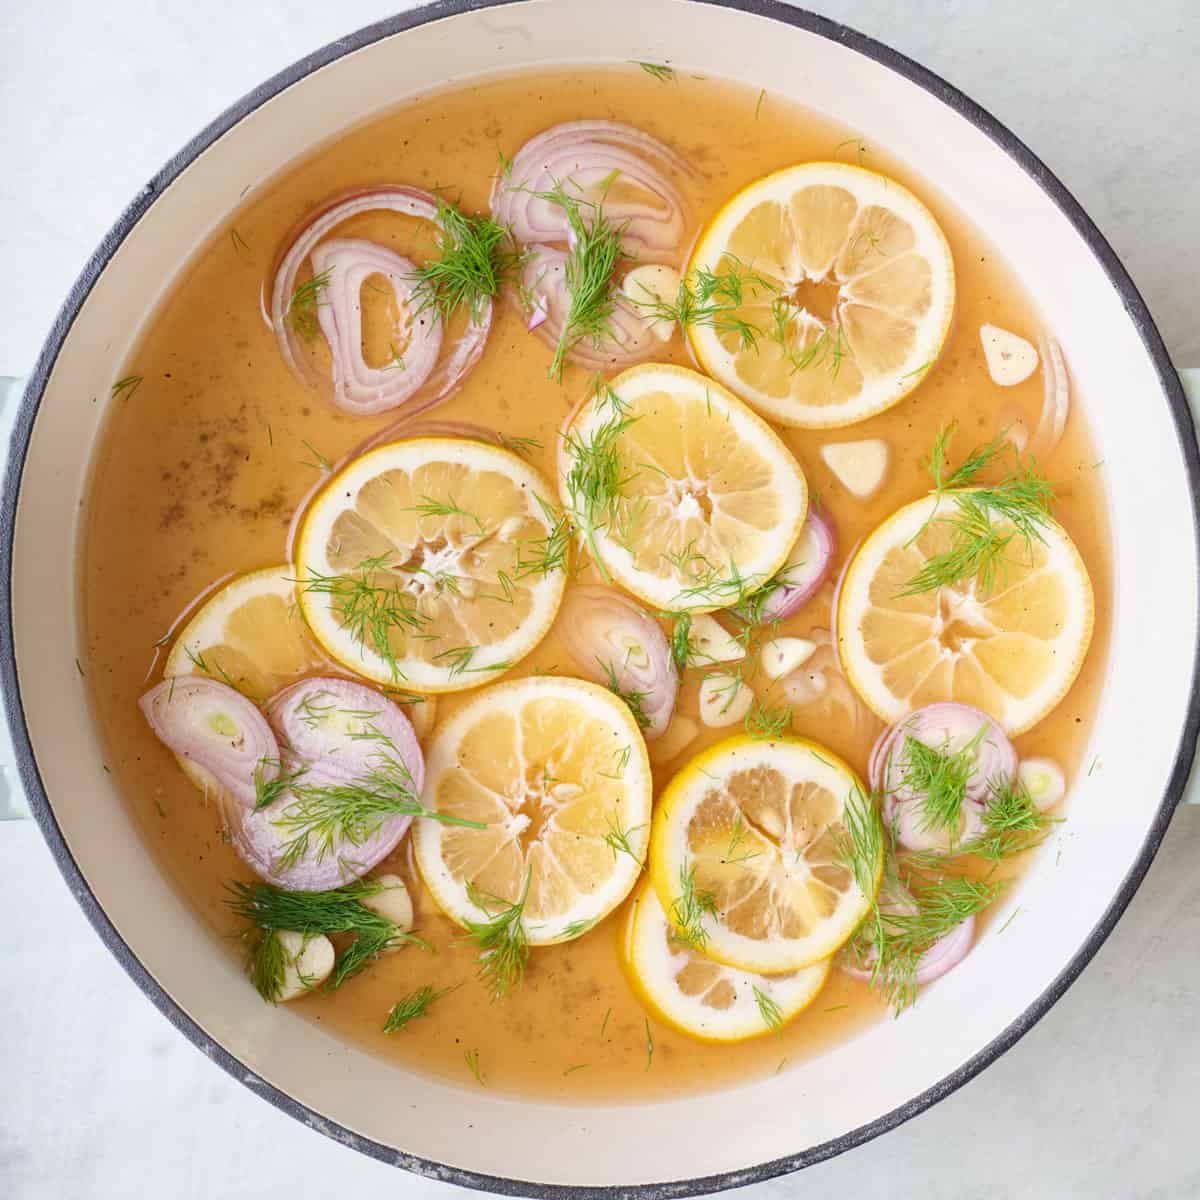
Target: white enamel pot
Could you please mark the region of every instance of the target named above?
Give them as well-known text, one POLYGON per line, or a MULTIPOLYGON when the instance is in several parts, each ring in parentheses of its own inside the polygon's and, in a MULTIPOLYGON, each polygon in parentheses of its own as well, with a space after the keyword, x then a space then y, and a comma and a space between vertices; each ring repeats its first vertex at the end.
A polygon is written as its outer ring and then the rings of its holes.
POLYGON ((316 1129, 365 1152, 419 1173, 496 1191, 534 1194, 639 1187, 652 1196, 682 1195, 758 1181, 850 1149, 917 1113, 964 1083, 1016 1041, 1061 995, 1111 930, 1148 867, 1188 777, 1197 735, 1197 445, 1183 393, 1154 324, 1127 274, 1077 203, 1027 148, 978 106, 916 64, 854 32, 770 0, 513 0, 446 0, 346 37, 263 84, 197 137, 145 187, 94 255, 63 307, 20 403, 0 525, 2 596, 0 667, 20 780, 67 882, 111 951, 174 1025, 247 1086, 316 1129), (740 1088, 735 1121, 721 1093, 646 1104, 550 1104, 519 1100, 413 1075, 335 1040, 290 1010, 263 1005, 228 952, 171 888, 102 766, 102 747, 74 661, 80 617, 62 566, 77 559, 80 503, 113 381, 134 337, 189 256, 237 203, 241 192, 344 128, 429 87, 494 71, 578 61, 666 60, 713 77, 732 76, 831 113, 915 165, 1007 253, 1062 343, 1106 462, 1115 540, 1115 628, 1107 686, 1093 738, 1105 769, 1077 784, 1062 856, 1042 854, 1020 890, 1021 937, 986 934, 970 957, 899 1022, 886 1021, 803 1067, 740 1088))

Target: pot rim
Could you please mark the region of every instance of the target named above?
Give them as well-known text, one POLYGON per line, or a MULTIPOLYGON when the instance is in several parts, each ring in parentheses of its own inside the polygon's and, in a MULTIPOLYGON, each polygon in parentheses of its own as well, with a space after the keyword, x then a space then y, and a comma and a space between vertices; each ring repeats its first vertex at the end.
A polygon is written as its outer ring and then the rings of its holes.
MULTIPOLYGON (((32 429, 49 376, 80 309, 116 250, 158 197, 202 152, 267 101, 321 68, 378 41, 440 19, 480 9, 505 6, 519 0, 436 0, 377 22, 319 48, 263 82, 223 112, 170 159, 139 192, 100 243, 69 292, 44 343, 16 412, 9 465, 0 495, 0 679, 0 685, 21 782, 33 812, 62 875, 99 937, 159 1011, 212 1061, 286 1113, 340 1143, 423 1177, 505 1195, 601 1200, 614 1194, 610 1187, 551 1184, 492 1175, 439 1163, 390 1147, 350 1130, 279 1090, 240 1061, 196 1023, 153 978, 110 921, 69 850, 41 780, 24 717, 16 666, 11 597, 13 537, 21 482, 32 429)), ((899 74, 943 102, 998 145, 1066 217, 1096 257, 1124 305, 1155 368, 1175 424, 1191 495, 1193 531, 1200 556, 1200 449, 1190 408, 1161 336, 1137 288, 1106 239, 1068 189, 1024 143, 989 112, 932 71, 886 45, 840 23, 778 0, 689 0, 768 18, 844 45, 899 74)), ((1200 733, 1200 634, 1193 652, 1191 696, 1165 793, 1135 861, 1094 930, 1052 983, 998 1037, 936 1084, 882 1117, 813 1147, 748 1168, 701 1177, 621 1187, 621 1193, 649 1200, 691 1196, 762 1182, 832 1158, 894 1128, 956 1091, 1021 1039, 1069 988, 1112 931, 1152 863, 1187 782, 1200 733)))

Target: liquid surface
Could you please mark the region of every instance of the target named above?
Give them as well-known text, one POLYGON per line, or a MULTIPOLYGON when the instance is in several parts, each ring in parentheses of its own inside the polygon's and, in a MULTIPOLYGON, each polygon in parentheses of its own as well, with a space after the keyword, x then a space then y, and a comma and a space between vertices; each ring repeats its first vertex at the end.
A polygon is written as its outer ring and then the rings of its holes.
MULTIPOLYGON (((681 75, 666 83, 629 68, 498 80, 426 98, 350 132, 277 180, 250 192, 245 206, 196 257, 146 331, 126 370, 144 381, 115 401, 94 475, 81 573, 86 636, 83 660, 115 774, 153 852, 204 920, 223 936, 238 929, 225 904, 226 883, 250 876, 224 839, 216 807, 202 798, 143 721, 135 701, 162 668, 155 646, 199 595, 232 573, 284 562, 292 514, 322 477, 322 459, 337 462, 395 417, 355 418, 341 414, 289 374, 260 310, 260 293, 290 232, 325 198, 347 188, 390 183, 445 187, 467 212, 485 210, 500 148, 509 157, 530 137, 556 122, 587 116, 627 121, 672 144, 699 169, 687 195, 701 223, 738 189, 771 170, 811 159, 855 160, 901 180, 932 209, 949 238, 957 273, 957 315, 944 354, 913 395, 888 412, 844 431, 783 433, 839 531, 836 576, 852 547, 886 516, 930 487, 920 464, 941 424, 959 421, 958 452, 989 439, 1017 413, 1034 425, 1042 403, 1041 372, 1014 388, 999 389, 988 378, 977 331, 987 321, 1036 341, 1045 330, 1035 308, 991 244, 957 215, 927 181, 871 143, 869 131, 850 130, 756 91, 681 75), (890 444, 893 464, 879 494, 864 504, 843 490, 820 457, 823 444, 880 437, 890 444)), ((464 1055, 477 1050, 483 1081, 492 1088, 569 1100, 690 1092, 792 1069, 885 1015, 880 1002, 835 969, 814 1004, 783 1032, 731 1047, 702 1045, 648 1021, 623 975, 617 948, 624 908, 577 942, 533 953, 524 985, 492 1005, 474 976, 474 954, 420 886, 407 837, 380 870, 400 871, 413 891, 419 929, 437 953, 411 947, 384 959, 340 989, 299 1001, 302 1014, 378 1054, 476 1087, 464 1055), (458 988, 392 1037, 379 1032, 392 1003, 424 984, 458 988)), ((1086 742, 1105 670, 1111 598, 1103 477, 1077 402, 1062 443, 1042 468, 1059 490, 1055 513, 1077 543, 1096 587, 1096 632, 1083 670, 1064 702, 1016 744, 1020 753, 1054 756, 1073 779, 1085 767, 1086 742)), ((468 421, 542 443, 530 460, 552 481, 557 430, 586 387, 588 372, 569 367, 561 384, 547 377, 550 352, 501 301, 484 357, 459 393, 435 411, 439 419, 468 421)), ((795 731, 829 745, 865 774, 867 751, 880 726, 854 706, 821 705, 795 712, 795 731)), ((555 631, 510 676, 570 667, 555 631)), ((781 630, 801 634, 830 626, 830 586, 781 630)), ((367 216, 346 224, 344 233, 386 240, 394 234, 387 217, 367 216)), ((726 731, 705 731, 677 761, 654 768, 659 790, 683 760, 726 731)), ((659 358, 691 365, 678 334, 659 358)), ((679 711, 696 715, 695 682, 682 691, 679 711)), ((467 693, 438 699, 443 716, 467 693)))

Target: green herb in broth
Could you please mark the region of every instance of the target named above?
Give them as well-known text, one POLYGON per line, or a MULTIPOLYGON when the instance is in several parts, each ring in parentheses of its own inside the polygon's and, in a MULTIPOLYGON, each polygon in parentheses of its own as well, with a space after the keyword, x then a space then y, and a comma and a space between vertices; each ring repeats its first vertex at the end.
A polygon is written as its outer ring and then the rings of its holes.
POLYGON ((480 911, 491 914, 487 920, 466 922, 466 938, 478 948, 478 975, 487 988, 493 1000, 504 998, 523 980, 529 955, 529 949, 524 920, 524 911, 532 878, 532 867, 526 875, 520 897, 513 903, 481 891, 470 881, 467 885, 468 898, 480 911))
POLYGON ((232 895, 227 901, 234 914, 250 923, 257 936, 250 963, 252 980, 265 1000, 277 1003, 284 981, 286 962, 283 948, 275 934, 288 929, 308 937, 336 934, 354 934, 354 940, 340 953, 328 986, 334 989, 362 970, 385 950, 410 943, 425 945, 422 939, 361 903, 386 889, 379 881, 363 880, 326 892, 291 891, 260 882, 236 882, 228 886, 232 895))
POLYGON ((402 1029, 414 1020, 427 1015, 432 1005, 455 988, 451 987, 436 989, 429 985, 424 985, 397 1002, 390 1010, 382 1029, 385 1034, 394 1033, 402 1029))
POLYGON ((318 307, 325 303, 324 296, 330 281, 330 272, 326 271, 314 275, 296 287, 284 316, 284 322, 304 340, 313 340, 319 331, 317 312, 318 307))
POLYGON ((703 923, 706 916, 715 916, 717 911, 715 894, 710 891, 698 889, 695 882, 695 867, 681 867, 679 878, 679 893, 671 902, 671 913, 675 939, 693 950, 703 952, 709 937, 703 923))
POLYGON ((440 230, 437 255, 418 268, 415 277, 419 312, 432 307, 447 322, 461 310, 474 320, 479 319, 487 302, 498 296, 503 286, 517 279, 524 255, 512 238, 510 230, 489 215, 469 216, 438 197, 438 223, 440 230))
POLYGON ((926 466, 934 482, 935 509, 927 524, 937 523, 948 527, 954 536, 950 548, 930 558, 899 594, 905 597, 973 580, 983 596, 991 595, 1002 576, 1014 544, 1023 546, 1028 559, 1035 542, 1043 542, 1042 531, 1054 522, 1048 508, 1055 497, 1053 486, 1041 475, 1033 458, 1024 461, 1016 447, 1006 442, 1003 432, 990 442, 974 449, 957 469, 948 471, 948 447, 955 428, 952 424, 939 432, 926 466), (1011 455, 1008 473, 997 484, 982 484, 976 481, 985 470, 1011 455), (946 496, 954 511, 944 515, 937 515, 946 496))

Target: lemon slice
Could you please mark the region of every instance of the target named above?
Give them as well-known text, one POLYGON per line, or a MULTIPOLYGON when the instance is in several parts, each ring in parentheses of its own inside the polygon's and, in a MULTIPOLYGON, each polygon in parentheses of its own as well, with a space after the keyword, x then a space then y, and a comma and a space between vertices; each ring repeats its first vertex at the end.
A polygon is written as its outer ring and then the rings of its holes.
POLYGON ((164 677, 201 673, 212 675, 260 703, 290 682, 328 663, 310 634, 299 610, 291 568, 281 565, 238 575, 218 589, 206 600, 175 639, 164 666, 164 677))
POLYGON ((618 583, 656 608, 707 611, 736 604, 783 565, 802 528, 807 510, 807 483, 798 462, 773 430, 725 389, 693 371, 671 365, 647 364, 626 370, 584 402, 567 427, 559 456, 559 488, 564 504, 572 512, 591 553, 618 583))
MULTIPOLYGON (((292 567, 280 565, 236 576, 215 591, 196 612, 175 640, 164 664, 164 678, 193 674, 206 674, 235 688, 259 703, 301 677, 330 668, 329 660, 313 637, 300 612, 292 567)), ((402 706, 422 741, 431 731, 436 717, 436 702, 433 697, 408 696, 401 692, 392 696, 402 706)), ((194 780, 200 770, 187 760, 179 759, 194 780)))
POLYGON ((956 500, 944 496, 936 519, 931 520, 938 502, 932 495, 900 509, 868 536, 852 560, 841 587, 837 618, 840 657, 848 679, 865 702, 886 722, 895 722, 913 709, 935 701, 959 701, 984 710, 1014 736, 1036 724, 1061 700, 1076 677, 1089 645, 1095 617, 1091 580, 1076 548, 1063 528, 1053 521, 1041 530, 1044 541, 1025 542, 1014 538, 992 593, 982 595, 974 579, 916 595, 902 595, 909 581, 933 555, 944 553, 952 543, 953 531, 942 519, 956 500))
POLYGON ((739 1042, 778 1030, 807 1007, 824 986, 830 967, 829 958, 790 974, 768 976, 750 973, 719 964, 695 952, 678 940, 652 886, 644 886, 631 906, 622 947, 624 966, 637 996, 658 1020, 689 1036, 708 1042, 739 1042))
POLYGON ((915 196, 891 179, 860 167, 822 161, 785 168, 754 182, 730 200, 700 235, 688 271, 745 275, 741 306, 718 324, 691 324, 687 332, 701 367, 770 418, 788 426, 826 428, 853 424, 893 406, 916 386, 942 350, 952 317, 955 294, 954 268, 947 240, 932 215, 915 196), (751 345, 737 332, 737 318, 760 332, 751 345))
POLYGON ((331 478, 312 502, 300 529, 296 550, 300 606, 323 649, 345 667, 375 681, 432 693, 472 688, 493 679, 531 651, 550 628, 567 580, 560 553, 552 552, 552 492, 539 474, 512 452, 474 440, 430 437, 385 444, 360 457, 331 478))
POLYGON ((516 904, 529 882, 522 917, 530 945, 548 945, 582 935, 624 900, 640 875, 649 838, 652 786, 649 762, 641 734, 627 706, 605 689, 576 679, 537 676, 484 688, 440 726, 428 751, 423 803, 442 814, 487 824, 483 830, 428 819, 415 822, 414 845, 420 873, 439 907, 460 925, 488 919, 470 892, 516 904))
POLYGON ((839 852, 847 837, 847 804, 858 817, 865 815, 865 791, 850 767, 825 748, 801 739, 758 740, 740 735, 718 743, 688 762, 670 783, 657 805, 651 842, 650 877, 671 924, 708 957, 739 970, 770 974, 798 971, 831 956, 851 935, 871 904, 883 862, 881 838, 874 838, 871 853, 876 853, 875 886, 865 895, 839 852))

